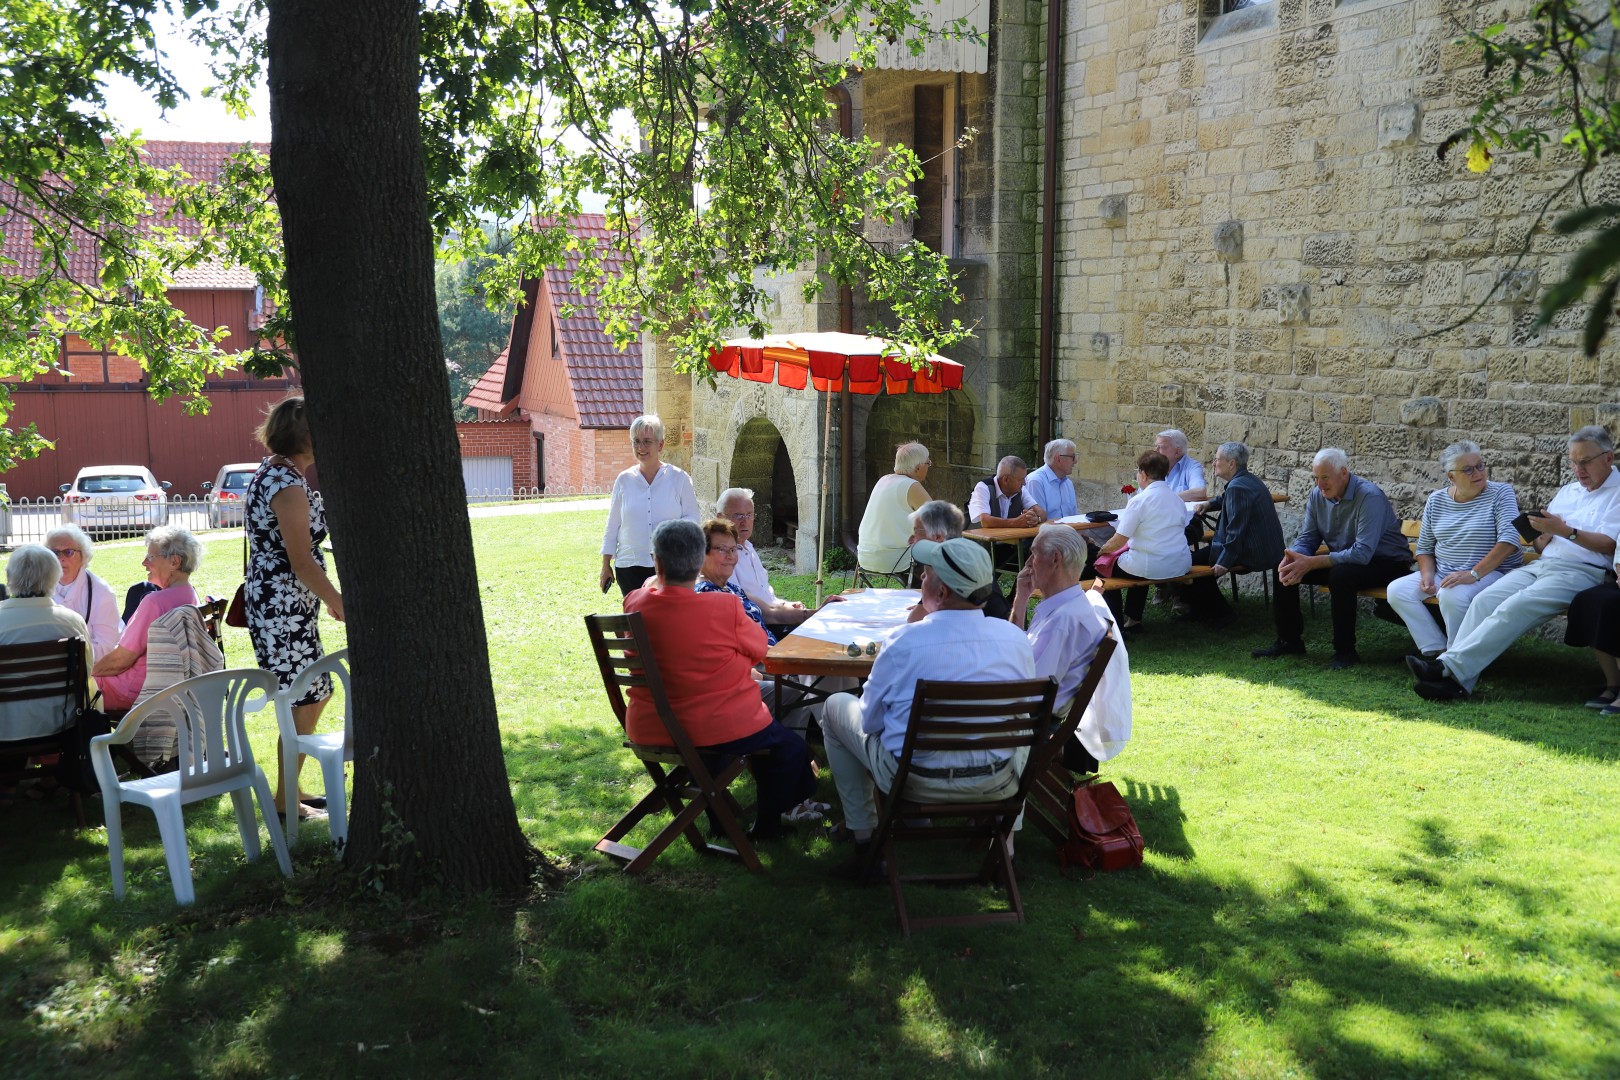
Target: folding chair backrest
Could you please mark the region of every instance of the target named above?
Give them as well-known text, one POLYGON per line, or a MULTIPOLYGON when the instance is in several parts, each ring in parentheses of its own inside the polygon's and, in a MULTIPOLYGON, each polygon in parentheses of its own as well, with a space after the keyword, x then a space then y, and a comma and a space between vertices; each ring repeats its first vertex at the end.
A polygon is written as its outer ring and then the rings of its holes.
POLYGON ((224 648, 223 631, 223 622, 229 603, 228 599, 211 598, 196 606, 205 630, 223 655, 224 648))
POLYGON ((0 704, 63 696, 76 713, 86 703, 87 685, 83 640, 77 637, 56 640, 0 646, 0 704))
POLYGON ((633 687, 645 688, 673 744, 685 754, 696 751, 669 703, 642 617, 637 612, 618 615, 589 615, 584 619, 611 706, 622 728, 626 725, 628 690, 633 687))
POLYGON ((1068 739, 1074 738, 1084 713, 1095 695, 1111 658, 1118 646, 1117 628, 1111 625, 1108 632, 1101 640, 1089 664, 1087 672, 1065 714, 1052 732, 1050 739, 1035 748, 1025 772, 1025 786, 1035 781, 1044 770, 1061 752, 1068 739))
POLYGON ((259 692, 269 702, 278 688, 274 674, 258 669, 233 669, 200 675, 170 688, 151 700, 154 707, 165 708, 179 718, 179 770, 182 790, 201 787, 253 771, 254 761, 245 726, 246 707, 252 695, 259 692))
POLYGON ((1013 748, 1030 745, 1048 729, 1057 683, 1051 678, 994 682, 965 682, 918 680, 902 754, 1013 748))

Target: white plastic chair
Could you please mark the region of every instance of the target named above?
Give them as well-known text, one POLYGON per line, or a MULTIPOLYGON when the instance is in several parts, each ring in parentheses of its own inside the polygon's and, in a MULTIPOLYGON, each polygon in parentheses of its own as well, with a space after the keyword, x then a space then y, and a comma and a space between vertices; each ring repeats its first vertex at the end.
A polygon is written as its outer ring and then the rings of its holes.
POLYGON ((114 894, 120 900, 126 895, 120 810, 125 802, 150 808, 157 821, 177 903, 189 906, 195 899, 182 807, 230 793, 247 858, 255 861, 261 850, 251 797, 256 794, 281 872, 290 878, 293 870, 265 772, 255 764, 245 727, 245 712, 261 710, 277 689, 274 675, 257 669, 235 669, 203 674, 176 684, 129 712, 112 733, 91 740, 91 759, 103 794, 114 894), (153 712, 162 709, 179 718, 179 770, 157 776, 120 781, 111 759, 111 747, 131 742, 139 725, 153 712))
POLYGON ((276 696, 276 717, 282 742, 283 788, 285 799, 285 832, 289 845, 296 841, 298 826, 298 754, 314 757, 321 767, 331 841, 339 849, 346 843, 347 829, 345 763, 353 760, 352 709, 348 665, 348 652, 346 648, 328 654, 301 672, 290 686, 276 696), (292 703, 305 694, 313 682, 324 674, 334 674, 343 686, 344 722, 342 731, 301 735, 297 733, 292 716, 292 703))

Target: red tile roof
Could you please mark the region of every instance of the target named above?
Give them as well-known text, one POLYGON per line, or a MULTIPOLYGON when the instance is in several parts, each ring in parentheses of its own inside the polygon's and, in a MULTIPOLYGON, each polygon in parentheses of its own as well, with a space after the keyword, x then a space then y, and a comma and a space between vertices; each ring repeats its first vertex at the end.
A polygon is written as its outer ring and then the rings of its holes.
POLYGON ((515 398, 507 402, 502 400, 502 387, 505 379, 509 350, 503 350, 463 400, 463 405, 500 414, 512 411, 516 406, 515 398))
MULTIPOLYGON (((542 279, 557 317, 557 348, 565 364, 581 428, 626 428, 642 411, 642 373, 639 341, 620 352, 603 328, 595 294, 584 292, 576 283, 581 258, 580 253, 569 251, 561 266, 548 267, 542 279)), ((524 380, 533 298, 516 313, 509 351, 516 349, 511 363, 504 353, 463 401, 468 406, 494 411, 507 410, 516 405, 524 380)), ((570 221, 569 232, 581 238, 607 242, 614 236, 603 214, 580 214, 570 221)), ((603 266, 609 274, 620 271, 624 259, 603 246, 603 266)), ((525 291, 534 298, 536 282, 525 281, 525 291)))
MULTIPOLYGON (((544 277, 554 311, 558 312, 558 343, 567 366, 581 428, 627 428, 642 411, 642 367, 639 340, 620 352, 605 331, 597 311, 596 295, 583 293, 575 284, 580 253, 569 251, 565 266, 548 268, 544 277), (570 317, 559 314, 566 309, 576 309, 570 317)), ((604 246, 614 236, 602 214, 576 215, 570 226, 571 234, 603 242, 603 269, 609 274, 621 271, 625 259, 604 246)))
MULTIPOLYGON (((229 157, 247 144, 267 154, 270 144, 155 141, 144 144, 142 154, 149 163, 164 167, 178 165, 191 177, 200 181, 213 181, 219 178, 229 157)), ((0 240, 0 256, 15 261, 16 266, 6 265, 8 275, 32 274, 38 270, 39 256, 32 243, 32 228, 22 219, 10 214, 2 214, 0 220, 5 235, 0 240)), ((99 262, 94 241, 79 232, 77 247, 68 254, 68 269, 76 280, 93 281, 98 274, 99 262)), ((174 228, 182 235, 197 235, 200 227, 190 218, 170 216, 167 200, 154 203, 154 212, 141 220, 143 225, 159 224, 174 228)), ((191 281, 176 286, 183 288, 253 288, 256 284, 251 274, 244 271, 215 267, 214 278, 229 275, 230 284, 199 284, 191 281)), ((0 184, 0 191, 8 202, 15 197, 15 188, 0 184)), ((201 267, 189 273, 209 278, 201 267)))

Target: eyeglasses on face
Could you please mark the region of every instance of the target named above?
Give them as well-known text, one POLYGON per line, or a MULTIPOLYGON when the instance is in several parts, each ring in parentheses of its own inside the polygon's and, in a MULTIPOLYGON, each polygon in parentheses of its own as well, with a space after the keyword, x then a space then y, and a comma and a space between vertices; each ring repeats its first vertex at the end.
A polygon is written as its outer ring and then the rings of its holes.
POLYGON ((639 438, 632 441, 633 445, 638 448, 650 448, 658 446, 663 440, 655 438, 639 438))
POLYGON ((1483 475, 1487 470, 1487 466, 1482 462, 1474 465, 1455 467, 1451 472, 1469 475, 1483 475))
POLYGON ((755 515, 753 512, 743 513, 740 512, 724 515, 729 519, 735 522, 740 522, 754 519, 755 515))
POLYGON ((733 558, 737 556, 739 548, 735 546, 710 545, 707 550, 712 553, 720 554, 722 557, 733 558))
POLYGON ((82 552, 75 548, 64 548, 60 549, 51 549, 52 553, 57 556, 60 560, 65 560, 74 557, 82 555, 82 552))
POLYGON ((1578 459, 1571 457, 1570 462, 1573 467, 1577 469, 1584 468, 1593 462, 1601 458, 1608 456, 1608 452, 1602 452, 1578 459))

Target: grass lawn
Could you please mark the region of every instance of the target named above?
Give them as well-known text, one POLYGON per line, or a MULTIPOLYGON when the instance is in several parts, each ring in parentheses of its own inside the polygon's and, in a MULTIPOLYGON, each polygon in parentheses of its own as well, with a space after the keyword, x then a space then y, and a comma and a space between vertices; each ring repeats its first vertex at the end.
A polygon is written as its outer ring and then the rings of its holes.
MULTIPOLYGON (((1309 619, 1310 658, 1251 662, 1247 650, 1273 636, 1259 602, 1245 597, 1240 624, 1215 636, 1180 630, 1156 607, 1132 651, 1136 738, 1105 770, 1131 802, 1149 847, 1144 868, 1095 878, 1060 875, 1051 846, 1031 828, 1018 846, 1026 925, 899 935, 886 889, 859 889, 826 876, 845 851, 817 834, 763 847, 764 876, 673 848, 644 880, 629 881, 589 849, 641 789, 638 767, 623 751, 586 648, 580 616, 609 604, 594 587, 604 510, 475 520, 480 577, 512 787, 526 833, 571 879, 516 906, 450 901, 409 906, 363 897, 319 849, 323 826, 303 829, 290 884, 267 858, 246 866, 225 799, 188 815, 199 904, 176 910, 150 814, 126 813, 131 895, 112 900, 103 832, 74 833, 67 805, 20 802, 0 822, 0 1076, 90 1074, 110 1076, 911 1075, 1190 1077, 1620 1076, 1620 726, 1579 706, 1599 680, 1588 655, 1551 643, 1522 641, 1488 673, 1480 700, 1445 708, 1411 695, 1397 628, 1364 619, 1360 669, 1327 672, 1327 605, 1309 619)), ((223 595, 236 584, 239 548, 219 541, 195 581, 223 595)), ((140 548, 104 546, 94 569, 120 588, 136 578, 140 548)), ((917 891, 915 905, 991 903, 992 893, 917 891)), ((273 722, 264 713, 254 727, 259 760, 274 763, 273 722)), ((252 656, 243 631, 230 631, 230 661, 252 656)), ((326 623, 328 648, 342 643, 342 626, 326 623)))

